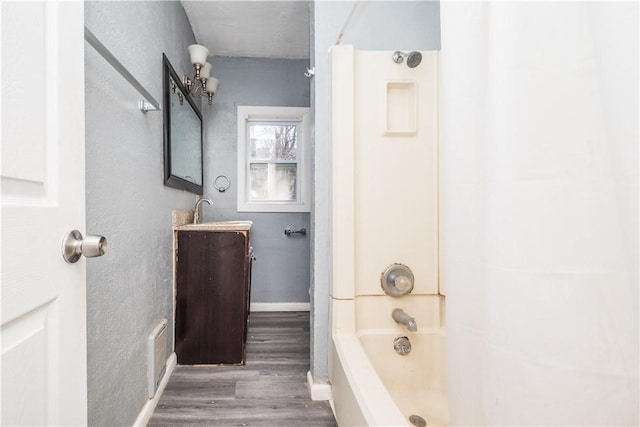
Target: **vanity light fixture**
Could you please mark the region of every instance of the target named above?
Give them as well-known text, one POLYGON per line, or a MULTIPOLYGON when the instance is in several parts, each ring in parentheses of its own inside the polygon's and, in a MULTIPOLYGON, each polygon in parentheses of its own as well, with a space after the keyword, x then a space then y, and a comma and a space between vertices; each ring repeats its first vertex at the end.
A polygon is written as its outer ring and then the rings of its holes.
POLYGON ((170 82, 171 92, 172 94, 176 94, 178 98, 180 106, 181 105, 182 107, 184 99, 184 98, 182 93, 178 90, 177 91, 177 86, 173 79, 170 78, 170 82))
POLYGON ((186 88, 193 97, 207 97, 209 105, 212 105, 212 99, 218 88, 219 80, 210 76, 212 67, 212 64, 206 61, 209 54, 209 49, 202 45, 194 44, 188 47, 191 62, 195 70, 194 78, 190 78, 185 74, 183 77, 183 83, 186 88), (197 85, 198 81, 201 84, 197 85))

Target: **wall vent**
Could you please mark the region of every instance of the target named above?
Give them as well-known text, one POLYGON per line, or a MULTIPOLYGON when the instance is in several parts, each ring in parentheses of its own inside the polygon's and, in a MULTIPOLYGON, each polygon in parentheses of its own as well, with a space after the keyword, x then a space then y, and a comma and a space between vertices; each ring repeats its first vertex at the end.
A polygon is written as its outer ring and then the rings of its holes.
POLYGON ((160 381, 163 376, 166 369, 167 353, 167 319, 162 319, 148 337, 148 381, 149 397, 150 399, 154 397, 160 381))

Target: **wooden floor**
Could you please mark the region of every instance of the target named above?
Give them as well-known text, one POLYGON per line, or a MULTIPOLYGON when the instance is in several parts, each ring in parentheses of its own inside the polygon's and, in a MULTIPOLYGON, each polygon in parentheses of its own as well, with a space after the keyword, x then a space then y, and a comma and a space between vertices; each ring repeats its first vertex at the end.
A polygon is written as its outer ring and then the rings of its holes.
POLYGON ((337 426, 328 402, 315 402, 310 399, 306 383, 306 374, 309 369, 309 312, 257 312, 250 315, 247 343, 247 360, 245 366, 180 366, 176 367, 148 425, 159 426, 221 425, 226 426, 337 426))

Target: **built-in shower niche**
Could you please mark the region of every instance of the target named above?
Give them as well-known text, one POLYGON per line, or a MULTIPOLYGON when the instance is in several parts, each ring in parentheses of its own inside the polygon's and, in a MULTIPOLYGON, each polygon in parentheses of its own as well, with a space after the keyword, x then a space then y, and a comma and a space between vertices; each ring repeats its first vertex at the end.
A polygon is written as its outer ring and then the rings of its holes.
POLYGON ((381 122, 384 124, 383 135, 415 135, 417 132, 417 83, 412 81, 386 81, 384 87, 384 120, 381 122))

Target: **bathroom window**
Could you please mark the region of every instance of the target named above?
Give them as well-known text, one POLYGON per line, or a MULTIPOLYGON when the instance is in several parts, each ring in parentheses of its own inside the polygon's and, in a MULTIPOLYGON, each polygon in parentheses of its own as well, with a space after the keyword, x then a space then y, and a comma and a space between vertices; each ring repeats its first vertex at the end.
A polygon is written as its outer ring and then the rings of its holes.
POLYGON ((288 107, 268 107, 238 106, 238 211, 249 212, 310 212, 309 198, 308 131, 308 108, 288 107))

